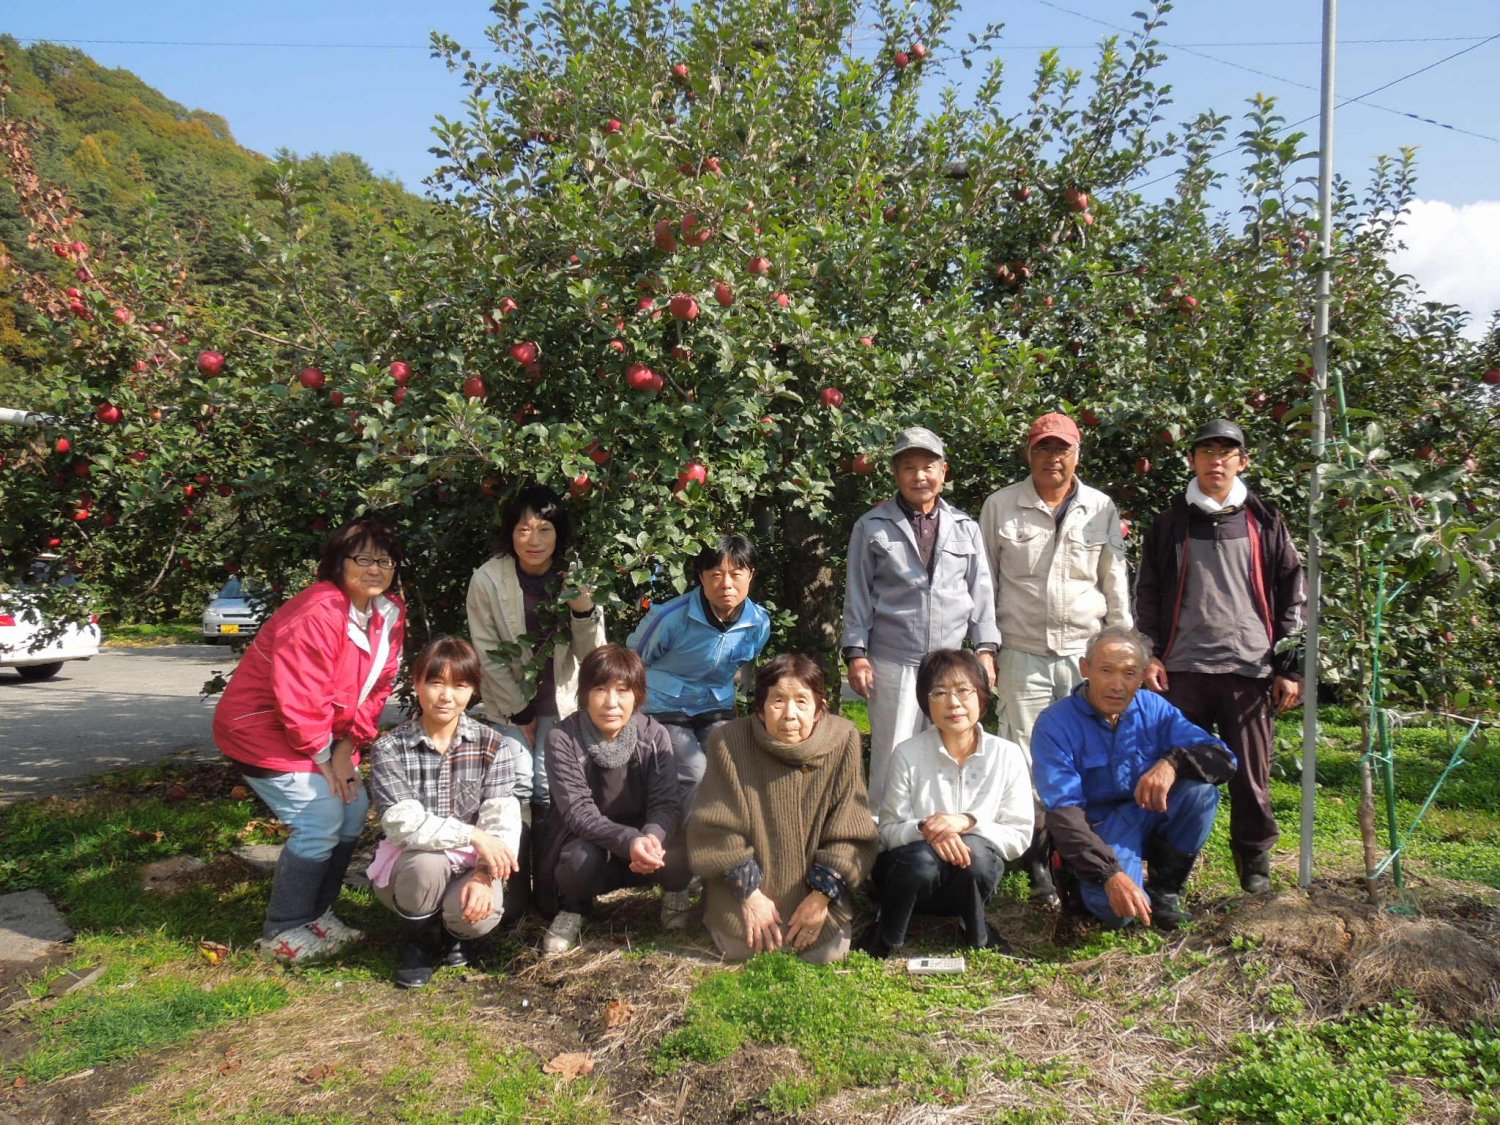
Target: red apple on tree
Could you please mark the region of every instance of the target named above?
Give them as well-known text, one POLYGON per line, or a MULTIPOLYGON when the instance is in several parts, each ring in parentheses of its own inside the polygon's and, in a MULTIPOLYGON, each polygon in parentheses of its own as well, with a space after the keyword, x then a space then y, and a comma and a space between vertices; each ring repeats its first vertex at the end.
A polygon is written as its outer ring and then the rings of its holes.
POLYGON ((679 63, 672 65, 671 72, 672 78, 679 83, 685 83, 689 81, 690 77, 690 72, 688 66, 684 63, 679 63))
POLYGON ((612 457, 612 452, 603 447, 596 438, 585 448, 585 452, 596 465, 602 466, 610 461, 612 457))
POLYGON ((777 292, 772 295, 772 301, 781 308, 785 309, 789 307, 790 300, 789 295, 784 292, 777 292))
POLYGON ((892 61, 895 68, 899 70, 904 69, 910 64, 910 57, 906 51, 899 50, 894 53, 892 61))
POLYGON ((69 439, 65 437, 59 437, 56 441, 54 447, 56 453, 61 454, 67 454, 71 449, 71 443, 69 439))
POLYGON ((569 496, 575 499, 580 499, 587 495, 592 489, 593 485, 587 473, 581 473, 573 478, 569 487, 569 496))
POLYGON ((399 405, 403 403, 409 391, 408 387, 404 385, 399 385, 392 394, 392 400, 395 404, 399 405))
POLYGON ((95 411, 95 417, 101 423, 107 425, 116 425, 120 423, 123 417, 123 413, 118 406, 106 401, 100 404, 95 411))
POLYGON ((924 43, 919 41, 912 44, 909 49, 909 54, 912 59, 919 60, 925 60, 928 56, 928 50, 924 43))
POLYGON ((619 133, 622 129, 622 125, 620 121, 616 119, 610 119, 603 125, 603 130, 606 135, 611 135, 619 133))
POLYGON ((1091 408, 1085 408, 1080 415, 1080 419, 1086 426, 1093 427, 1099 426, 1101 421, 1099 415, 1091 408))
POLYGON ((661 376, 656 373, 646 364, 637 362, 628 366, 626 373, 626 384, 633 390, 654 393, 660 390, 664 384, 661 376))
POLYGON ((1149 458, 1143 456, 1137 459, 1134 466, 1135 472, 1140 475, 1146 475, 1150 473, 1152 467, 1152 463, 1149 458))
POLYGON ((1482 381, 1488 385, 1500 385, 1500 368, 1493 368, 1486 371, 1482 377, 1482 381))
POLYGON ((820 401, 823 406, 836 409, 842 405, 844 397, 840 389, 834 386, 824 387, 820 395, 820 401))
POLYGON ((860 453, 852 461, 852 471, 857 475, 871 475, 877 467, 877 462, 864 453, 860 453))
POLYGON ((720 281, 713 286, 713 297, 722 307, 727 308, 733 305, 735 297, 732 289, 727 283, 720 281))
POLYGON ((298 381, 302 387, 312 390, 322 389, 326 383, 326 378, 323 372, 315 367, 309 367, 302 370, 298 376, 298 381))
POLYGON ((653 241, 656 249, 666 252, 674 252, 679 248, 675 235, 672 222, 666 218, 655 223, 653 241))
POLYGON ((336 390, 329 393, 329 403, 335 407, 342 406, 345 400, 343 392, 336 390))
POLYGON ((127 325, 133 322, 134 318, 133 312, 127 308, 121 307, 117 307, 112 310, 112 314, 115 320, 121 324, 127 325))
POLYGON ((1070 187, 1064 190, 1064 199, 1066 204, 1071 210, 1081 213, 1089 210, 1090 200, 1088 194, 1080 189, 1070 187))
POLYGON ((675 319, 682 321, 691 321, 697 318, 700 310, 695 297, 686 293, 677 293, 669 299, 668 310, 675 319))
POLYGON ((400 360, 390 363, 389 372, 396 385, 403 387, 407 385, 411 375, 411 370, 408 364, 400 360))
POLYGON ((758 255, 754 255, 749 258, 747 266, 749 272, 755 276, 764 276, 768 275, 771 269, 771 264, 769 260, 763 256, 758 255))
POLYGON ((477 375, 471 375, 462 385, 462 393, 469 399, 481 399, 486 397, 486 388, 482 379, 477 375))
POLYGON ((539 357, 539 348, 534 342, 522 342, 510 346, 509 355, 519 364, 525 365, 537 362, 539 357))
POLYGON ((701 462, 691 461, 684 464, 678 476, 674 491, 681 492, 685 490, 692 484, 703 486, 706 481, 707 469, 701 462))

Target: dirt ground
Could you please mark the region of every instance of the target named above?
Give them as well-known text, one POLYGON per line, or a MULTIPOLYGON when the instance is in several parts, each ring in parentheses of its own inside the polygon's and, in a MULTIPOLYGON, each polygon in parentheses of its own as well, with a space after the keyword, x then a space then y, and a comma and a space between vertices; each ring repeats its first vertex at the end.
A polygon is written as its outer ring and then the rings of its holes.
MULTIPOLYGON (((1041 1092, 1059 1121, 1171 1122, 1185 1119, 1150 1109, 1151 1091, 1165 1080, 1183 1085, 1232 1058, 1237 1035, 1266 1029, 1290 997, 1305 1020, 1331 1019, 1407 991, 1434 1017, 1457 1028, 1500 1019, 1500 893, 1474 884, 1412 879, 1402 913, 1369 903, 1361 881, 1329 879, 1302 893, 1194 899, 1198 924, 1147 953, 1121 947, 1083 960, 1072 953, 1091 931, 1004 894, 996 899, 991 926, 1013 944, 1016 962, 1058 969, 1025 986, 934 1022, 932 1042, 947 1058, 1002 1058, 1008 1063, 974 1079, 960 1103, 929 1090, 853 1087, 825 1099, 799 1117, 777 1116, 764 1107, 765 1094, 777 1080, 804 1075, 805 1063, 790 1047, 751 1043, 716 1064, 685 1063, 665 1073, 653 1061, 656 1044, 681 1025, 691 989, 719 960, 700 924, 671 945, 637 950, 633 935, 657 933, 653 892, 621 892, 604 900, 579 954, 544 962, 535 954, 543 923, 532 917, 483 963, 462 974, 444 972, 430 988, 406 994, 365 973, 288 976, 294 1000, 278 1011, 211 1029, 173 1048, 58 1080, 0 1088, 0 1125, 74 1125, 83 1121, 152 1125, 168 1120, 274 1122, 407 1120, 393 1095, 415 1084, 459 1090, 474 1083, 468 1043, 524 1052, 537 1062, 573 1055, 587 1057, 609 1121, 711 1123, 783 1120, 902 1123, 990 1121, 1009 1112, 1024 1120, 1041 1092), (434 1028, 455 1033, 435 1052, 434 1028), (1051 1075, 1043 1090, 1032 1078, 1051 1075)), ((45 962, 21 972, 0 970, 0 1063, 23 1057, 34 1038, 20 1010, 26 981, 49 969, 45 962)), ((226 891, 248 874, 241 860, 229 854, 182 876, 226 891)), ((190 796, 221 797, 239 780, 222 770, 193 769, 176 779, 190 796)), ((1469 1121, 1469 1106, 1424 1091, 1423 1121, 1469 1121)), ((919 918, 911 936, 941 948, 956 940, 955 922, 919 918)), ((493 1113, 475 1120, 527 1120, 493 1113)))
MULTIPOLYGON (((784 1120, 765 1109, 761 1098, 777 1078, 797 1074, 803 1065, 791 1048, 750 1045, 715 1065, 689 1063, 665 1075, 653 1065, 651 1048, 682 1021, 684 1002, 703 969, 718 963, 700 927, 675 951, 634 952, 629 942, 655 901, 639 891, 612 896, 581 954, 545 963, 532 950, 541 925, 525 924, 520 954, 410 994, 368 979, 325 987, 270 1015, 217 1028, 173 1049, 120 1066, 0 1091, 0 1125, 74 1125, 79 1122, 158 1123, 192 1108, 191 1119, 393 1121, 390 1094, 419 1045, 423 1025, 455 1019, 484 1043, 524 1048, 541 1061, 576 1052, 591 1059, 612 1121, 709 1123, 784 1120)), ((1266 1027, 1269 989, 1289 987, 1311 1018, 1334 1017, 1407 990, 1437 1017, 1457 1027, 1500 1018, 1500 895, 1470 886, 1429 881, 1415 890, 1419 914, 1399 914, 1368 904, 1358 883, 1327 882, 1255 900, 1232 898, 1204 904, 1194 930, 1147 954, 1118 949, 1069 966, 1052 980, 974 1011, 934 1031, 941 1048, 957 1058, 998 1042, 1029 1071, 1067 1060, 1080 1076, 1058 1078, 1048 1093, 1076 1120, 1176 1121, 1145 1106, 1148 1088, 1164 1076, 1187 1082, 1229 1057, 1236 1035, 1266 1027), (1247 957, 1261 963, 1259 985, 1248 993, 1239 975, 1247 957), (1149 994, 1153 1019, 1133 1018, 1149 994), (1184 950, 1203 954, 1183 972, 1184 950)), ((1023 1081, 986 1075, 959 1105, 925 1104, 901 1090, 847 1089, 795 1120, 896 1123, 981 1121, 1024 1108, 1036 1089, 1023 1081)), ((1061 922, 1007 899, 993 917, 1021 958, 1076 939, 1061 922)), ((447 1068, 421 1075, 436 1088, 466 1081, 464 1053, 454 1049, 447 1068)), ((25 1049, 24 1024, 0 1020, 0 1057, 14 1059, 25 1049)), ((1427 1102, 1425 1121, 1468 1120, 1467 1105, 1427 1102)), ((0 1011, 22 996, 20 978, 0 976, 0 1011)))

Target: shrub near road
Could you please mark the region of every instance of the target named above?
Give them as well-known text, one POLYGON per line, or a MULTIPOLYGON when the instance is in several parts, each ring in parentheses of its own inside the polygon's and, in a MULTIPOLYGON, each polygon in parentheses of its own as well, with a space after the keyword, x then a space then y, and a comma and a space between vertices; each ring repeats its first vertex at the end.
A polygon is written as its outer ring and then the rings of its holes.
MULTIPOLYGON (((883 455, 893 430, 918 420, 938 428, 953 450, 955 500, 972 508, 1000 479, 1014 477, 1023 421, 1044 409, 1070 409, 1086 428, 1085 472, 1139 524, 1186 480, 1176 443, 1204 417, 1222 413, 1246 423, 1259 489, 1302 521, 1313 270, 1324 252, 1311 225, 1305 142, 1261 99, 1239 120, 1186 109, 1170 134, 1156 120, 1176 113, 1156 77, 1165 4, 1152 7, 1136 34, 1107 42, 1087 74, 1043 53, 1022 111, 1004 116, 1005 77, 990 44, 949 38, 953 0, 790 7, 750 1, 621 11, 585 0, 560 0, 537 9, 500 5, 493 58, 437 38, 469 96, 462 114, 439 124, 436 181, 452 201, 365 247, 384 263, 340 287, 328 275, 329 240, 313 181, 291 164, 267 168, 258 190, 275 219, 245 233, 259 283, 255 305, 214 307, 162 237, 128 254, 108 239, 78 240, 88 217, 20 192, 38 240, 62 250, 25 278, 27 298, 49 324, 27 403, 70 420, 64 433, 6 431, 0 528, 7 568, 52 540, 93 574, 131 576, 137 588, 217 580, 228 567, 293 591, 326 527, 363 506, 392 513, 425 565, 410 575, 415 636, 459 625, 466 574, 481 557, 497 499, 533 474, 570 492, 587 548, 584 580, 598 584, 624 630, 642 603, 680 588, 685 549, 726 528, 750 530, 765 549, 764 599, 779 612, 777 645, 832 651, 842 547, 853 518, 888 490, 883 455), (972 66, 978 85, 924 115, 918 97, 972 66), (1242 197, 1233 215, 1214 212, 1221 188, 1242 197), (1173 182, 1164 200, 1144 188, 1162 175, 1173 182)), ((1415 667, 1433 663, 1462 580, 1484 577, 1494 495, 1495 396, 1453 310, 1428 304, 1384 264, 1416 181, 1409 155, 1379 164, 1364 195, 1339 194, 1333 352, 1349 402, 1384 425, 1350 434, 1353 465, 1333 483, 1326 518, 1340 548, 1374 538, 1414 583, 1390 612, 1389 635, 1415 667)), ((1353 614, 1330 631, 1329 669, 1358 683, 1372 643, 1353 614)), ((1331 567, 1332 605, 1363 608, 1372 556, 1331 567)), ((1481 600, 1453 644, 1486 637, 1494 608, 1481 600)), ((1451 687, 1487 692, 1484 667, 1450 671, 1451 687)))

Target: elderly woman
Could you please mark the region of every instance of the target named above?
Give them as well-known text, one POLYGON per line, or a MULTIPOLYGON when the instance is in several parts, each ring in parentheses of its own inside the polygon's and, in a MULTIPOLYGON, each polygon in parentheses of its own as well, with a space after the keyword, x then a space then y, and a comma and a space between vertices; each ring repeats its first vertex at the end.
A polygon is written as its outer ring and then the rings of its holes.
POLYGON ((324 545, 314 583, 284 604, 264 624, 242 658, 216 708, 213 725, 215 741, 223 753, 237 763, 248 785, 290 830, 275 873, 260 943, 261 951, 279 961, 297 965, 329 954, 364 935, 340 921, 332 911, 368 811, 368 798, 358 772, 359 751, 376 736, 379 718, 397 677, 404 635, 404 605, 386 592, 403 557, 399 540, 392 529, 371 519, 344 524, 324 545))
POLYGON ((979 724, 990 703, 989 679, 973 652, 952 649, 930 652, 917 667, 917 706, 933 726, 895 747, 878 819, 882 850, 875 863, 874 881, 882 902, 878 917, 859 945, 874 957, 888 957, 903 944, 913 912, 960 917, 967 945, 978 949, 992 945, 984 913, 1008 862, 1020 856, 1032 839, 1033 819, 1030 773, 1020 746, 984 731, 979 724))
POLYGON ((637 654, 619 645, 604 645, 589 653, 579 669, 579 693, 584 707, 554 727, 548 737, 546 755, 555 808, 554 829, 538 854, 536 902, 543 914, 557 911, 542 941, 542 951, 549 957, 577 947, 584 919, 599 895, 619 887, 655 883, 668 892, 683 891, 690 879, 682 838, 677 765, 666 730, 640 710, 646 696, 646 672, 637 654))
MULTIPOLYGON (((697 584, 679 597, 653 606, 625 643, 640 655, 647 671, 647 712, 668 730, 676 757, 685 819, 691 811, 707 762, 704 747, 711 733, 735 718, 735 679, 741 668, 757 659, 770 636, 770 614, 748 597, 758 561, 753 544, 743 535, 729 534, 703 547, 689 563, 697 584)), ((690 890, 663 895, 661 922, 667 930, 685 927, 692 903, 690 890)))
POLYGON ((852 894, 868 873, 876 851, 876 835, 861 771, 859 734, 851 722, 828 712, 824 676, 817 664, 803 654, 781 654, 757 670, 752 714, 722 727, 709 741, 709 765, 688 826, 688 855, 693 872, 704 879, 707 889, 705 919, 714 941, 727 959, 739 961, 761 951, 787 948, 809 962, 821 964, 843 959, 850 946, 852 894))
POLYGON ((507 888, 511 907, 524 913, 533 828, 538 836, 536 848, 544 848, 551 797, 545 761, 546 736, 554 724, 577 710, 579 662, 605 640, 603 615, 586 590, 564 603, 561 599, 566 577, 566 555, 572 523, 560 496, 545 486, 531 483, 503 505, 494 556, 475 571, 468 587, 466 607, 470 636, 482 659, 482 696, 485 716, 501 731, 514 737, 528 752, 530 763, 518 763, 517 794, 523 806, 522 870, 507 888), (533 670, 534 653, 551 653, 533 670))
POLYGON ((515 871, 521 824, 515 785, 514 742, 465 713, 480 683, 480 659, 470 644, 462 639, 440 636, 429 643, 414 661, 412 676, 419 714, 375 740, 370 752, 373 798, 384 834, 368 872, 375 897, 399 917, 401 935, 395 979, 398 988, 417 988, 429 983, 436 965, 467 965, 471 942, 489 933, 501 920, 504 880, 515 871))

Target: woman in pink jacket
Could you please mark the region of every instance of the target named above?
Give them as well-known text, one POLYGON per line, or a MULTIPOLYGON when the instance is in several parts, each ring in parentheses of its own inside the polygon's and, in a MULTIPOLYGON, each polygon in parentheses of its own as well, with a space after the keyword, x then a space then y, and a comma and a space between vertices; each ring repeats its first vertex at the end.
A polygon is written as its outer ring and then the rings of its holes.
POLYGON ((260 630, 233 675, 214 712, 214 736, 219 749, 238 764, 247 783, 291 831, 275 871, 260 947, 267 956, 297 965, 333 952, 364 935, 340 921, 332 912, 370 804, 358 771, 359 751, 378 734, 378 720, 396 680, 404 635, 404 604, 385 594, 403 557, 400 542, 392 528, 372 520, 356 520, 339 529, 323 547, 315 582, 280 607, 260 630))

